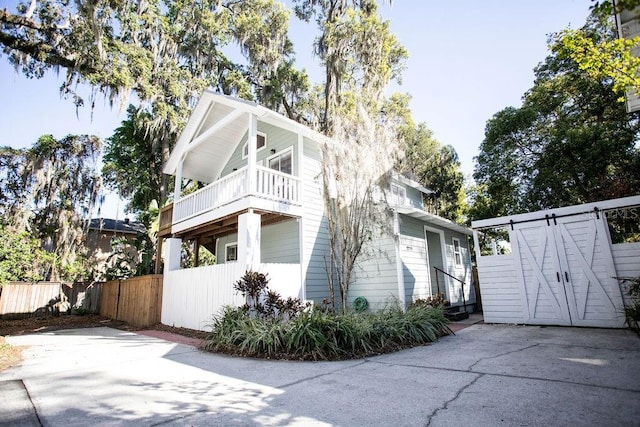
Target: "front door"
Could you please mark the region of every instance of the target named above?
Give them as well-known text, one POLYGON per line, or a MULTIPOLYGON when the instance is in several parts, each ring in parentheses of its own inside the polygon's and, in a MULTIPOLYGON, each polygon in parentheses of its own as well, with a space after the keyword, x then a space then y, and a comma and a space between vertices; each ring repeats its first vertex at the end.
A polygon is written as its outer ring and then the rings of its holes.
POLYGON ((437 275, 434 266, 441 270, 444 270, 444 260, 442 254, 442 245, 440 233, 429 230, 425 226, 425 241, 427 248, 427 263, 431 285, 431 294, 436 295, 440 292, 444 293, 446 298, 448 298, 447 285, 446 277, 441 274, 437 275))

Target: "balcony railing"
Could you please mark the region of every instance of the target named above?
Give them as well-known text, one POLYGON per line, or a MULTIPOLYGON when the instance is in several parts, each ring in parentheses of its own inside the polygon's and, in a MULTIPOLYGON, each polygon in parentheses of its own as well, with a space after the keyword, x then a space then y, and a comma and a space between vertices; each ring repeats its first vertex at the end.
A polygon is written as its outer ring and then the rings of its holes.
POLYGON ((300 204, 300 194, 301 180, 297 177, 257 165, 256 187, 253 191, 249 191, 248 174, 248 168, 245 167, 209 184, 205 187, 180 199, 174 203, 173 214, 173 222, 175 223, 240 199, 247 196, 252 195, 286 203, 300 204))

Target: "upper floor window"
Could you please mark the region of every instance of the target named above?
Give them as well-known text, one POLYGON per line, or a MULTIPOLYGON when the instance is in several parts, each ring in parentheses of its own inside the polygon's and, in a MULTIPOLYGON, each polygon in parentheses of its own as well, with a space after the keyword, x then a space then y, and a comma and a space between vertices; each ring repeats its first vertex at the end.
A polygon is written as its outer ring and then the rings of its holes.
POLYGON ((461 266, 462 264, 462 256, 461 251, 460 240, 456 238, 452 238, 453 247, 454 261, 456 266, 461 266))
POLYGON ((391 200, 392 204, 397 205, 405 205, 406 203, 406 189, 396 184, 391 184, 391 200))
POLYGON ((292 174, 292 150, 288 149, 268 159, 268 167, 271 169, 277 170, 283 173, 292 174))
MULTIPOLYGON (((266 134, 259 132, 258 132, 256 136, 256 151, 260 151, 266 147, 266 134)), ((248 145, 246 142, 243 147, 243 158, 246 158, 248 155, 248 145)))

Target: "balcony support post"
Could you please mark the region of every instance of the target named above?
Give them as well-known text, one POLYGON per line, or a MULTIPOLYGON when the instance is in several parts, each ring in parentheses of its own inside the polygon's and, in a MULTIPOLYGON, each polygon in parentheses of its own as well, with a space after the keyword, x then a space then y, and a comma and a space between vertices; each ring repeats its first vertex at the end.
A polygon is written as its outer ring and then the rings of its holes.
POLYGON ((181 254, 181 246, 182 240, 178 238, 170 238, 166 240, 165 258, 164 273, 166 274, 170 271, 180 270, 181 254))
POLYGON ((247 182, 247 192, 249 195, 256 194, 257 190, 257 146, 256 148, 257 140, 257 118, 255 114, 249 113, 248 122, 248 157, 247 182))
POLYGON ((261 252, 260 248, 261 244, 261 215, 255 213, 250 208, 249 212, 239 215, 238 220, 238 245, 237 249, 238 265, 242 271, 238 272, 242 274, 247 270, 259 271, 261 258, 261 252))

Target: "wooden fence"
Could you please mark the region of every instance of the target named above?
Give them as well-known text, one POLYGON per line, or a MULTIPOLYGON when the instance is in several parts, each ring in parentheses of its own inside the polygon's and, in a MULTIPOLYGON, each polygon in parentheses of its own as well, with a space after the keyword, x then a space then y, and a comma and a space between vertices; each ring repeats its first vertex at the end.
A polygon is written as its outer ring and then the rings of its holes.
POLYGON ((111 281, 103 283, 100 305, 100 314, 113 319, 124 321, 135 327, 146 327, 159 323, 161 319, 163 279, 163 275, 148 275, 122 280, 111 281))
POLYGON ((83 283, 39 282, 35 283, 25 282, 11 282, 0 289, 0 319, 23 318, 47 315, 56 315, 62 313, 73 312, 73 310, 81 309, 91 313, 97 313, 99 309, 101 283, 83 283))
POLYGON ((2 287, 2 291, 0 295, 0 317, 4 319, 23 318, 51 314, 55 313, 58 309, 58 304, 63 298, 61 283, 57 282, 43 282, 37 283, 11 282, 2 287))

